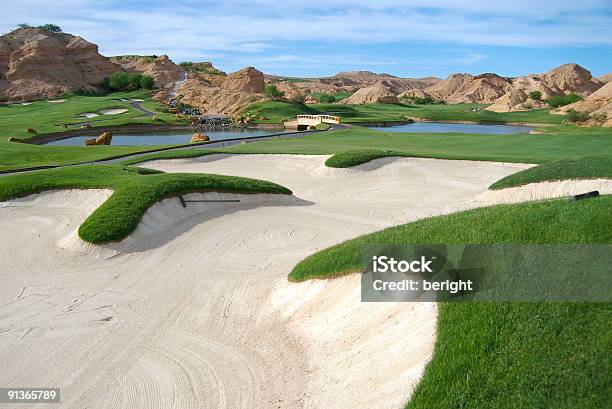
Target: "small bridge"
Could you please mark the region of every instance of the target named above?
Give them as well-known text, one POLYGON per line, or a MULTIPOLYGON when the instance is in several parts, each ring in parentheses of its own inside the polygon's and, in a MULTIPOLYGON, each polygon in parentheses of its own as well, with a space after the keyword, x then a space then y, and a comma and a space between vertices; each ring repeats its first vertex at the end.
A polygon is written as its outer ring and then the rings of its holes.
POLYGON ((310 126, 316 126, 322 123, 333 124, 340 124, 341 121, 339 116, 325 115, 297 115, 296 119, 297 121, 297 125, 298 129, 303 128, 307 128, 310 126))

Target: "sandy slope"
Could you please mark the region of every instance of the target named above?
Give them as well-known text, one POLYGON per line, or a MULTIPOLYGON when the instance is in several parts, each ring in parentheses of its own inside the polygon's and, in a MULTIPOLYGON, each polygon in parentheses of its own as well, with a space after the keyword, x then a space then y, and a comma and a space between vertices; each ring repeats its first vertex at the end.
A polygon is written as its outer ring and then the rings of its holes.
POLYGON ((190 204, 183 210, 176 198, 166 199, 148 211, 135 234, 121 243, 100 247, 79 242, 75 232, 82 220, 110 195, 108 191, 68 191, 50 192, 0 204, 0 343, 0 386, 61 386, 63 408, 371 408, 400 407, 408 398, 433 350, 436 310, 435 304, 360 304, 358 276, 290 285, 285 276, 298 261, 318 250, 361 234, 424 217, 503 200, 505 198, 479 198, 491 183, 528 165, 420 159, 382 159, 347 171, 324 168, 325 156, 242 155, 238 156, 216 155, 197 159, 155 162, 145 165, 171 172, 203 172, 254 177, 281 183, 294 191, 294 198, 269 195, 193 195, 189 198, 241 198, 241 203, 190 204))

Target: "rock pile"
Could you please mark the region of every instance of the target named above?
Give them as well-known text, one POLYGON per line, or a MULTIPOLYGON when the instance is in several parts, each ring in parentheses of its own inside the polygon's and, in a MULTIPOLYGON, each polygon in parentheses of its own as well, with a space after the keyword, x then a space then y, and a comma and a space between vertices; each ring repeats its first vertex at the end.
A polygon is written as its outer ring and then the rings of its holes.
POLYGON ((211 140, 210 139, 207 135, 200 133, 194 133, 192 136, 191 141, 189 142, 193 143, 204 142, 211 140))

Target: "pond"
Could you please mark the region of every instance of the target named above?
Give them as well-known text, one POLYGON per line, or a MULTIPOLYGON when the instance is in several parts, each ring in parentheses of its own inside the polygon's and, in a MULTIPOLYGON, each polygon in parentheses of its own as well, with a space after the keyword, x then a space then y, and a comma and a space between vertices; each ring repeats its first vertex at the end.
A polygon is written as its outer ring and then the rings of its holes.
MULTIPOLYGON (((127 134, 114 134, 112 140, 112 146, 145 146, 175 144, 186 144, 190 143, 193 132, 187 131, 182 131, 178 132, 135 133, 127 134)), ((269 130, 254 128, 233 128, 226 130, 202 131, 212 141, 228 139, 236 139, 250 137, 263 136, 289 132, 281 130, 269 130)), ((89 139, 93 139, 97 136, 75 136, 64 139, 47 143, 48 145, 65 146, 85 146, 85 140, 89 139)))
POLYGON ((371 127, 369 128, 389 132, 425 133, 465 133, 488 134, 505 134, 528 133, 534 128, 525 126, 494 124, 473 124, 451 123, 429 122, 416 122, 411 124, 397 125, 385 127, 371 127))

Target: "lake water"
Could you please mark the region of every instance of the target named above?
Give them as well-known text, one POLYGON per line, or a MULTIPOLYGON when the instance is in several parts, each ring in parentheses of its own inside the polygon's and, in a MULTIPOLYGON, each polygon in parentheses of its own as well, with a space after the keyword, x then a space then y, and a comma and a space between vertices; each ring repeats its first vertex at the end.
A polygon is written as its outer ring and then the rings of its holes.
MULTIPOLYGON (((182 131, 180 132, 149 133, 119 134, 114 134, 112 140, 112 146, 145 146, 175 144, 189 144, 194 132, 182 131)), ((249 137, 263 136, 281 133, 286 133, 282 130, 269 130, 253 128, 235 128, 230 130, 202 131, 213 141, 227 139, 235 139, 249 137)), ((92 139, 96 136, 76 136, 57 141, 51 142, 47 145, 68 146, 85 146, 85 139, 92 139)))
POLYGON ((534 128, 523 126, 507 125, 485 124, 465 124, 449 123, 427 122, 416 122, 411 124, 400 125, 385 127, 369 127, 373 129, 390 132, 427 133, 465 133, 488 134, 506 134, 527 133, 534 128))

